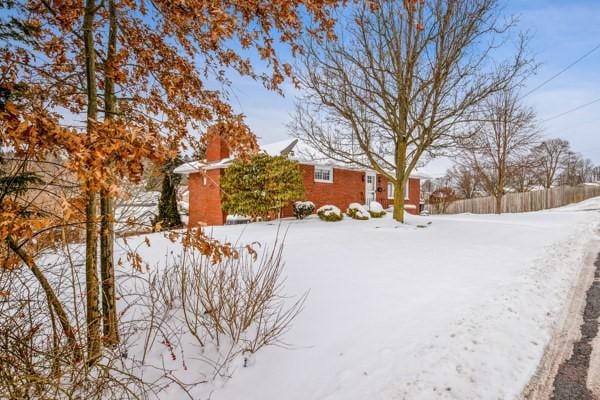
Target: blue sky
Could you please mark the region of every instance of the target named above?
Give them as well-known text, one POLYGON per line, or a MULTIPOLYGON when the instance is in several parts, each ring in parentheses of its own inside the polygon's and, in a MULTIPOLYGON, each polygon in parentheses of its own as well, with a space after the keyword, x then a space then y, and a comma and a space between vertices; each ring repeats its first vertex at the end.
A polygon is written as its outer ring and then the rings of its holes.
MULTIPOLYGON (((526 92, 552 76, 600 43, 600 0, 504 0, 506 13, 517 15, 520 19, 520 29, 529 32, 531 37, 530 50, 540 65, 536 75, 529 80, 526 92)), ((575 66, 526 98, 525 102, 536 110, 540 122, 600 97, 600 48, 575 66)), ((264 143, 286 138, 289 134, 286 125, 290 120, 297 91, 289 85, 284 86, 285 97, 264 90, 259 84, 246 79, 234 79, 234 95, 232 102, 238 111, 246 114, 248 123, 264 143)), ((561 137, 570 141, 574 149, 600 165, 600 101, 590 106, 551 121, 540 123, 541 132, 548 137, 561 137)), ((445 169, 445 163, 439 163, 432 169, 445 169)))

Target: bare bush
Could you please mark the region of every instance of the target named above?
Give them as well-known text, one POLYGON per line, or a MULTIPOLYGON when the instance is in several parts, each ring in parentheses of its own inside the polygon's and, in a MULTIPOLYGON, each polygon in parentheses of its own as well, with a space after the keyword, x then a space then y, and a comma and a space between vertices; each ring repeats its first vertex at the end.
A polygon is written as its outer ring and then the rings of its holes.
POLYGON ((179 392, 194 398, 199 385, 208 383, 216 377, 229 377, 231 363, 237 360, 239 366, 245 366, 255 352, 267 345, 284 345, 282 337, 302 307, 305 295, 293 302, 282 296, 283 277, 282 244, 276 241, 271 249, 262 249, 259 256, 252 247, 223 244, 218 252, 203 253, 194 239, 197 235, 190 234, 169 236, 183 251, 166 255, 160 268, 152 270, 139 254, 140 248, 151 245, 147 237, 126 253, 133 269, 118 268, 117 295, 121 311, 118 315, 121 341, 117 346, 104 346, 101 358, 89 365, 79 351, 73 351, 73 341, 80 351, 85 341, 85 283, 82 279, 83 251, 79 245, 58 247, 36 255, 37 264, 57 295, 72 328, 72 340, 67 338, 54 308, 49 305, 46 292, 29 268, 0 269, 0 398, 17 399, 60 399, 83 398, 92 400, 105 398, 136 399, 156 398, 175 385, 179 392), (192 375, 185 375, 189 360, 197 361, 192 375))
MULTIPOLYGON (((57 318, 52 308, 47 305, 44 292, 36 285, 36 281, 24 270, 0 270, 0 363, 0 398, 15 399, 71 399, 75 398, 98 399, 109 398, 132 399, 146 398, 148 394, 156 391, 153 384, 144 382, 133 373, 133 364, 124 362, 120 350, 107 348, 97 364, 89 367, 82 359, 75 356, 71 345, 58 325, 57 318)), ((73 334, 79 344, 82 340, 85 331, 77 329, 73 334)), ((72 307, 78 303, 65 302, 70 305, 71 317, 76 319, 77 313, 72 307)), ((59 284, 63 289, 70 283, 63 274, 64 284, 59 284)))
POLYGON ((282 294, 283 274, 282 244, 276 242, 271 249, 265 249, 259 258, 254 252, 240 252, 237 257, 227 257, 217 262, 190 250, 186 250, 181 258, 176 263, 153 278, 151 283, 149 296, 160 299, 160 305, 153 307, 164 311, 175 308, 180 309, 187 333, 192 336, 201 349, 202 360, 211 367, 214 375, 227 376, 227 365, 240 356, 245 367, 250 356, 265 346, 274 345, 285 345, 282 341, 282 337, 290 327, 291 323, 301 310, 307 294, 288 305, 288 300, 282 294))
MULTIPOLYGON (((113 347, 106 346, 100 359, 93 365, 87 364, 79 351, 73 351, 72 341, 74 340, 80 350, 85 339, 84 318, 85 303, 81 301, 84 285, 80 279, 82 254, 75 247, 70 250, 66 247, 54 249, 53 254, 40 254, 38 258, 41 269, 58 294, 73 328, 71 340, 65 336, 53 307, 49 306, 45 292, 29 269, 0 269, 0 399, 104 399, 108 398, 129 399, 157 398, 162 390, 172 384, 179 385, 184 393, 192 386, 178 381, 168 369, 154 368, 151 374, 145 373, 143 361, 129 355, 128 349, 134 348, 139 332, 139 321, 128 317, 121 321, 121 344, 113 347)), ((154 312, 156 323, 142 325, 144 335, 154 338, 172 334, 165 328, 171 321, 154 312)))
POLYGON ((428 202, 433 208, 434 212, 437 214, 441 214, 445 213, 448 207, 456 200, 456 196, 454 190, 448 187, 444 187, 434 191, 429 197, 428 202))

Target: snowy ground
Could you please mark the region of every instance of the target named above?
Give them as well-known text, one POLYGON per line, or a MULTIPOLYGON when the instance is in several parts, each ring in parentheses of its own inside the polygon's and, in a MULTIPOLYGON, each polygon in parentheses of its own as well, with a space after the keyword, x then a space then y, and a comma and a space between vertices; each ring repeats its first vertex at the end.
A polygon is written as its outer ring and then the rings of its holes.
MULTIPOLYGON (((600 197, 577 205, 551 211, 523 214, 410 217, 406 226, 399 225, 388 216, 382 220, 356 221, 346 218, 343 222, 327 223, 314 219, 282 222, 284 229, 288 229, 284 254, 286 262, 285 293, 296 297, 310 290, 304 309, 285 338, 291 349, 273 347, 261 350, 248 368, 235 364, 232 379, 199 385, 195 398, 219 400, 448 399, 516 399, 536 369, 544 350, 566 307, 570 288, 575 284, 587 246, 600 220, 600 197)), ((258 223, 213 228, 215 237, 246 242, 273 242, 278 228, 277 224, 258 223)), ((177 253, 178 247, 155 233, 151 235, 152 247, 144 250, 144 257, 158 263, 164 259, 164 247, 177 253)), ((181 379, 191 380, 195 372, 193 365, 185 370, 173 362, 181 379)), ((168 398, 177 398, 174 392, 168 398)))

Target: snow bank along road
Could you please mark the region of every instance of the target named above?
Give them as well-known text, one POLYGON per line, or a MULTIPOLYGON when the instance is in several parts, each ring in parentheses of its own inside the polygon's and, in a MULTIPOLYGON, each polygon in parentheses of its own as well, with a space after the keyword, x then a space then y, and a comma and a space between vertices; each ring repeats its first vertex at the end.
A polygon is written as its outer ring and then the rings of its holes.
MULTIPOLYGON (((236 366, 231 379, 200 386, 194 396, 216 400, 411 399, 518 399, 536 370, 553 335, 562 325, 599 221, 600 198, 560 209, 526 214, 410 217, 407 225, 399 225, 388 216, 383 220, 356 221, 348 219, 338 223, 327 223, 314 219, 282 222, 284 229, 288 229, 284 253, 286 264, 286 294, 297 296, 310 291, 306 305, 285 338, 291 349, 272 347, 258 353, 250 367, 236 366)), ((214 227, 214 236, 244 242, 272 242, 278 228, 276 224, 258 223, 245 226, 214 227)), ((152 235, 153 246, 145 256, 159 262, 165 257, 157 243, 176 252, 178 247, 157 235, 152 235)), ((175 363, 167 366, 179 370, 180 378, 189 381, 198 370, 189 365, 186 371, 175 363)))

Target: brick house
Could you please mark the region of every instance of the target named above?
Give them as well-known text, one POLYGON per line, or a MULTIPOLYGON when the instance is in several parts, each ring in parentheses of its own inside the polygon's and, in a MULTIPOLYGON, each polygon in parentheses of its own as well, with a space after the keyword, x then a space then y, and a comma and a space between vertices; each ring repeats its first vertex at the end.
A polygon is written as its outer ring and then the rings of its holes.
MULTIPOLYGON (((374 200, 380 202, 385 209, 393 204, 393 187, 385 177, 373 171, 341 165, 320 155, 296 139, 290 139, 263 146, 260 150, 272 156, 285 155, 298 161, 304 179, 305 199, 314 202, 317 208, 326 204, 332 204, 344 210, 353 202, 367 204, 374 200)), ((206 160, 186 163, 176 168, 174 172, 179 174, 188 175, 189 205, 189 224, 194 225, 201 223, 212 225, 223 225, 228 217, 221 207, 221 194, 219 183, 224 170, 233 159, 225 142, 217 136, 207 142, 206 160)), ((411 175, 407 184, 405 203, 405 211, 414 214, 418 213, 420 202, 420 177, 411 175)), ((282 216, 287 217, 292 216, 291 205, 282 209, 282 216)))

